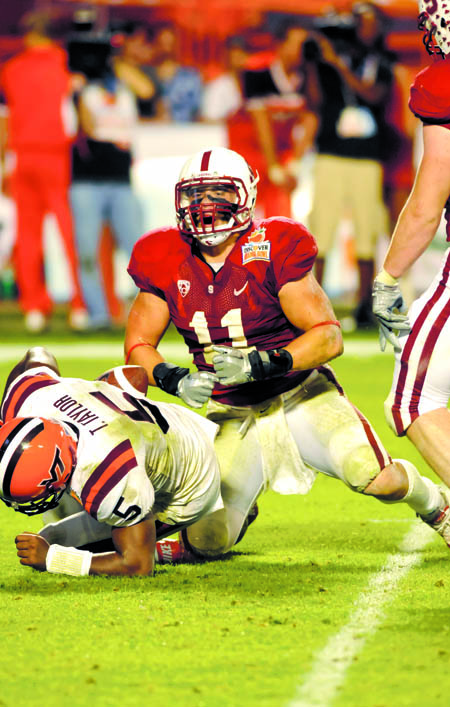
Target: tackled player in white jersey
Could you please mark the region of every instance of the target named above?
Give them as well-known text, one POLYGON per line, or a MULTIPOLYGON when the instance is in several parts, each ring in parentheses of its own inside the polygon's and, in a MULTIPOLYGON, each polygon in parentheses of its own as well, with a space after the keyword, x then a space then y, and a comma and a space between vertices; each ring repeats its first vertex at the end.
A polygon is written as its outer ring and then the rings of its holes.
POLYGON ((20 562, 39 570, 67 574, 149 575, 153 571, 156 540, 194 523, 205 514, 221 508, 220 476, 213 445, 217 425, 179 405, 150 402, 145 396, 148 380, 144 369, 138 366, 125 366, 112 369, 95 381, 61 377, 56 359, 43 347, 33 347, 9 374, 1 407, 0 448, 0 497, 9 506, 28 515, 58 513, 65 518, 45 526, 39 534, 23 533, 15 538, 20 562), (113 552, 96 554, 78 547, 112 536, 113 552))

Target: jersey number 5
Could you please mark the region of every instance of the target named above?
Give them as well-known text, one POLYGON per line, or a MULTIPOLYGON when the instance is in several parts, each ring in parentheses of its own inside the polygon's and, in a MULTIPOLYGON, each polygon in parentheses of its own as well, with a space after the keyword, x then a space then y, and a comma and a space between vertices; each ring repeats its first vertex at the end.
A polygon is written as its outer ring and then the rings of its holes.
POLYGON ((137 505, 130 505, 125 511, 121 511, 120 507, 124 501, 124 497, 122 495, 113 510, 113 514, 123 519, 127 519, 130 522, 139 516, 142 512, 141 508, 137 505))

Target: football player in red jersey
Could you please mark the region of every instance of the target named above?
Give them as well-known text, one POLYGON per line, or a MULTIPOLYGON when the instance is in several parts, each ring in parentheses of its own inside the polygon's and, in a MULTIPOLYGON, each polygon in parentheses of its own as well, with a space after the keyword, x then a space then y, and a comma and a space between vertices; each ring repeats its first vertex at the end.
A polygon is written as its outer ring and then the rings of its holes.
POLYGON ((450 7, 441 0, 425 1, 420 1, 419 29, 425 30, 424 43, 431 54, 436 54, 436 60, 418 74, 411 87, 409 107, 423 123, 423 155, 412 190, 398 219, 382 269, 375 279, 373 290, 373 310, 379 321, 381 347, 383 351, 387 340, 393 344, 395 353, 395 365, 391 391, 385 403, 386 418, 395 433, 400 436, 406 434, 438 476, 450 486, 450 413, 447 408, 450 395, 450 250, 446 251, 440 268, 430 286, 411 306, 407 315, 398 280, 424 252, 434 237, 444 210, 447 224, 447 242, 450 237, 450 7))
POLYGON ((151 383, 197 408, 208 402, 207 417, 220 425, 215 442, 221 473, 224 508, 199 520, 183 533, 185 545, 201 556, 214 557, 230 549, 243 533, 249 512, 260 494, 269 487, 283 494, 309 492, 317 471, 342 480, 351 490, 391 502, 405 501, 426 520, 437 518, 449 505, 437 486, 419 474, 410 461, 392 460, 366 418, 348 401, 327 362, 342 353, 342 336, 330 302, 311 272, 317 250, 313 236, 300 224, 288 218, 277 217, 253 221, 257 178, 242 156, 223 147, 204 150, 187 160, 175 189, 177 228, 164 228, 147 233, 135 244, 128 270, 140 290, 129 315, 125 344, 126 360, 146 368, 151 383), (171 320, 187 344, 198 370, 193 373, 165 361, 157 347, 171 320))

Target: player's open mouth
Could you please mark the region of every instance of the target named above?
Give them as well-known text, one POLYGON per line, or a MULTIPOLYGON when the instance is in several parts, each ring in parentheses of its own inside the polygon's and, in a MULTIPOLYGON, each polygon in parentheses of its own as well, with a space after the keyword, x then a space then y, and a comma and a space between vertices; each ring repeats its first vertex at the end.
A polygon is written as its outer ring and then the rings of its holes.
POLYGON ((226 224, 228 221, 230 216, 229 213, 219 212, 214 213, 202 213, 204 214, 194 213, 193 215, 193 219, 196 227, 198 228, 199 226, 206 227, 218 226, 226 224))

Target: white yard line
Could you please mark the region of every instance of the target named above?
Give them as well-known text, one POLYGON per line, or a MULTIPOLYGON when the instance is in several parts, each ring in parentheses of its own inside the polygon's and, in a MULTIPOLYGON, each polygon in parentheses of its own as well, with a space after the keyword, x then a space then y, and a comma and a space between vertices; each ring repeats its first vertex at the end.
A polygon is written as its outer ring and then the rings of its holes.
MULTIPOLYGON (((76 344, 72 343, 51 344, 48 348, 53 352, 57 359, 73 358, 84 359, 91 359, 108 358, 117 359, 117 366, 123 361, 123 346, 122 341, 112 343, 90 342, 76 344)), ((345 343, 345 353, 346 357, 354 356, 364 358, 376 355, 382 355, 379 349, 377 341, 368 340, 361 341, 353 340, 345 343)), ((0 348, 0 362, 12 361, 16 362, 23 356, 29 345, 3 344, 0 348)), ((161 352, 168 358, 175 358, 183 355, 188 351, 182 342, 161 342, 161 352)), ((383 355, 389 356, 389 352, 383 355)))
POLYGON ((370 357, 373 356, 382 355, 389 357, 393 360, 393 354, 392 349, 389 349, 385 352, 381 352, 379 346, 378 339, 362 340, 354 340, 346 341, 344 336, 344 356, 370 357))
MULTIPOLYGON (((123 362, 123 343, 119 341, 116 343, 96 343, 88 342, 80 344, 69 343, 51 344, 48 347, 58 360, 68 359, 91 360, 102 359, 107 358, 116 359, 116 365, 121 365, 123 362)), ((17 362, 26 352, 29 345, 5 344, 0 346, 0 362, 17 362)), ((187 353, 187 349, 182 343, 174 342, 162 342, 160 349, 164 356, 168 358, 176 358, 187 353)))
POLYGON ((384 610, 387 604, 391 604, 395 598, 395 591, 399 583, 415 565, 419 565, 422 559, 421 551, 435 536, 434 531, 419 521, 415 521, 413 527, 403 539, 399 547, 399 552, 388 557, 385 565, 379 572, 371 577, 367 589, 355 600, 355 607, 351 614, 348 622, 338 633, 331 637, 325 647, 316 657, 310 671, 299 686, 293 700, 288 703, 288 707, 330 707, 340 687, 345 681, 347 671, 352 664, 354 657, 361 653, 367 640, 376 630, 384 618, 384 610))

